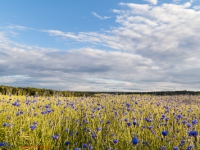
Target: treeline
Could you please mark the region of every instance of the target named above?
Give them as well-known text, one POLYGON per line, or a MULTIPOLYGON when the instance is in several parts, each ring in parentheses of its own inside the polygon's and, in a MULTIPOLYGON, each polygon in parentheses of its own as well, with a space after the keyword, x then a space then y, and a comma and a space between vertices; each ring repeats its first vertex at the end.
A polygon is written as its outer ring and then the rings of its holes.
POLYGON ((200 91, 186 91, 188 90, 180 91, 167 91, 149 92, 93 92, 71 91, 64 91, 48 89, 44 89, 28 87, 14 87, 10 86, 0 85, 0 94, 5 95, 11 95, 9 94, 20 96, 27 96, 25 95, 32 96, 61 96, 70 97, 74 96, 79 97, 86 96, 96 96, 109 95, 119 95, 134 94, 145 95, 143 94, 156 95, 200 95, 200 91))
POLYGON ((11 95, 9 94, 20 96, 64 96, 69 97, 74 96, 74 92, 70 91, 63 91, 48 89, 44 89, 28 87, 23 88, 21 87, 16 87, 1 85, 0 88, 0 94, 5 95, 11 95))

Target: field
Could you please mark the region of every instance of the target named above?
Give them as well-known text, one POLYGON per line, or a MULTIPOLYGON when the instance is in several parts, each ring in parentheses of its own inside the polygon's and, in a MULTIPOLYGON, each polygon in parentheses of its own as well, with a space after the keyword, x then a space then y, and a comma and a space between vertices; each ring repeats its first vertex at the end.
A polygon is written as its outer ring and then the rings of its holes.
POLYGON ((97 150, 181 150, 200 149, 199 137, 198 133, 200 129, 199 119, 200 117, 200 97, 187 95, 173 96, 127 95, 109 95, 98 97, 61 97, 57 96, 51 97, 45 97, 11 96, 0 95, 0 149, 12 149, 16 150, 27 149, 78 150, 90 149, 97 150))

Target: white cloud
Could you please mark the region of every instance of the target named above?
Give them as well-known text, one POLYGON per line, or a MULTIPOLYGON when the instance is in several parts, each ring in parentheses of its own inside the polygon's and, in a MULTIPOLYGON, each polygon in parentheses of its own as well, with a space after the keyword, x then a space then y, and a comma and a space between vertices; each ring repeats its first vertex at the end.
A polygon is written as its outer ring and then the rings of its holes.
POLYGON ((173 0, 173 3, 179 4, 181 1, 182 0, 173 0))
POLYGON ((105 16, 101 16, 99 15, 95 12, 91 12, 93 16, 99 18, 101 20, 105 20, 110 18, 111 17, 105 16))
POLYGON ((158 1, 159 0, 144 0, 154 5, 157 5, 158 1))
POLYGON ((15 29, 20 30, 24 30, 31 29, 24 26, 16 25, 10 25, 6 27, 9 29, 15 29))
POLYGON ((196 6, 192 7, 196 10, 200 10, 200 5, 196 6))
POLYGON ((107 31, 91 32, 80 32, 76 33, 70 32, 65 32, 57 30, 43 30, 50 35, 62 38, 63 41, 73 40, 79 43, 87 43, 92 44, 93 48, 85 47, 70 50, 65 52, 59 50, 28 46, 14 43, 10 43, 3 33, 0 33, 0 44, 1 48, 0 55, 0 76, 3 77, 11 75, 26 75, 31 78, 26 78, 22 81, 12 81, 13 84, 28 84, 55 88, 75 90, 113 91, 128 90, 144 91, 159 90, 198 90, 200 87, 200 82, 199 78, 200 74, 200 54, 199 49, 200 45, 199 41, 200 37, 199 33, 200 15, 200 11, 198 11, 198 6, 191 7, 192 1, 180 4, 170 4, 164 3, 160 5, 137 4, 131 3, 120 3, 122 10, 112 10, 116 15, 116 20, 117 26, 107 31), (107 47, 113 51, 106 51, 107 47), (98 47, 104 45, 104 49, 98 47))

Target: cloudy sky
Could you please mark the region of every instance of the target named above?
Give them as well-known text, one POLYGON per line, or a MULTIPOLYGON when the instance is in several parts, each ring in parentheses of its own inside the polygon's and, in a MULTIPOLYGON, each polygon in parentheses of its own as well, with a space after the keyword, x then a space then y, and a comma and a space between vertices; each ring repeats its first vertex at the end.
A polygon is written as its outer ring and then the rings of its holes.
POLYGON ((32 87, 82 91, 145 91, 200 90, 200 0, 117 0, 62 0, 58 1, 52 0, 34 0, 30 1, 22 0, 5 0, 0 2, 0 85, 6 85, 22 87, 32 87))

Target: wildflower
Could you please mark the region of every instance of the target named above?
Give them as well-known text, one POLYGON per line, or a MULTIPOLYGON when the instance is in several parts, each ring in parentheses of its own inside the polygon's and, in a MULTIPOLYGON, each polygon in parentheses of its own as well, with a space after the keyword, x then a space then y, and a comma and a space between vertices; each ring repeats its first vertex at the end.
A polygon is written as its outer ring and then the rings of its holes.
POLYGON ((15 102, 11 105, 15 106, 19 106, 21 105, 17 102, 15 102))
POLYGON ((128 120, 128 118, 125 118, 126 123, 128 120))
POLYGON ((116 144, 118 143, 118 140, 113 140, 113 143, 116 144))
POLYGON ((90 133, 92 134, 92 138, 96 138, 97 137, 95 133, 94 132, 90 133))
POLYGON ((5 127, 8 125, 5 123, 3 123, 2 126, 5 127))
POLYGON ((34 125, 29 127, 32 129, 30 130, 33 130, 37 127, 34 125))
POLYGON ((130 121, 129 123, 128 121, 127 126, 130 127, 131 125, 130 121))
POLYGON ((150 131, 153 127, 154 126, 148 126, 148 128, 150 131))
POLYGON ((192 120, 192 124, 194 125, 198 123, 198 120, 196 119, 194 120, 192 120))
POLYGON ((138 144, 139 141, 137 137, 134 137, 132 140, 132 144, 134 145, 138 144))
POLYGON ((185 125, 187 122, 187 120, 183 120, 182 123, 185 125))
POLYGON ((161 119, 164 119, 165 117, 165 115, 162 115, 161 119))
POLYGON ((182 147, 185 143, 185 141, 183 140, 181 140, 179 147, 182 147))
POLYGON ((52 137, 54 140, 58 140, 59 136, 60 135, 54 135, 52 137))
POLYGON ((95 130, 100 131, 103 129, 99 127, 95 130))
POLYGON ((148 122, 152 122, 152 120, 148 118, 146 118, 144 119, 148 122))
POLYGON ((167 137, 168 131, 162 131, 162 135, 165 137, 166 135, 167 137))
POLYGON ((134 127, 137 123, 135 120, 133 123, 134 127))
POLYGON ((89 145, 88 149, 91 150, 93 150, 93 146, 91 145, 89 145))
POLYGON ((65 144, 67 146, 71 143, 68 141, 66 141, 65 144))
POLYGON ((178 147, 173 147, 173 150, 178 150, 178 147))
POLYGON ((190 150, 194 148, 194 146, 188 146, 186 150, 190 150))
POLYGON ((167 146, 163 146, 159 149, 162 150, 167 150, 166 147, 167 146))
POLYGON ((6 142, 0 142, 0 147, 6 146, 6 142))
POLYGON ((192 125, 188 123, 187 126, 189 129, 192 125))
POLYGON ((169 119, 170 118, 165 118, 165 121, 168 121, 169 119))
POLYGON ((87 147, 87 144, 83 144, 82 148, 83 147, 85 149, 87 149, 88 145, 87 147))
POLYGON ((106 124, 110 124, 110 121, 107 121, 106 124))
POLYGON ((190 131, 189 133, 189 137, 190 136, 196 137, 198 134, 198 132, 196 131, 190 131))

